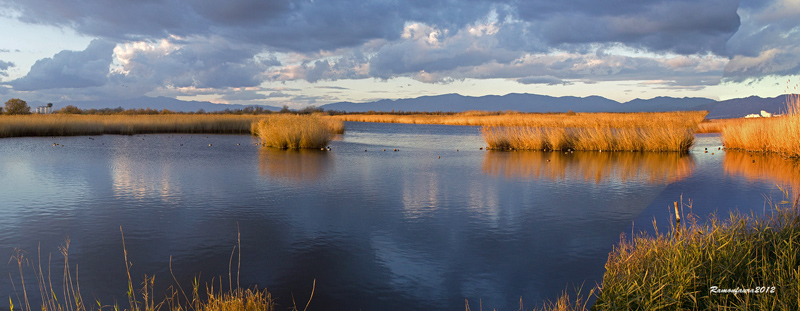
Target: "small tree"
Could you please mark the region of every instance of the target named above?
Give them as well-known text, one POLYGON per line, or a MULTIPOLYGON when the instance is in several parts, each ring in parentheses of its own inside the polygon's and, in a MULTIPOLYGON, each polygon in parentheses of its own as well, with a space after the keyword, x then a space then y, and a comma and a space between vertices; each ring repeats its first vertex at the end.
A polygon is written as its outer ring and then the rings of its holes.
POLYGON ((5 114, 11 115, 22 114, 30 114, 30 108, 25 101, 17 98, 12 98, 5 103, 5 114))
POLYGON ((71 105, 67 105, 67 106, 62 108, 60 111, 60 113, 65 114, 81 114, 83 111, 79 108, 75 106, 71 105))

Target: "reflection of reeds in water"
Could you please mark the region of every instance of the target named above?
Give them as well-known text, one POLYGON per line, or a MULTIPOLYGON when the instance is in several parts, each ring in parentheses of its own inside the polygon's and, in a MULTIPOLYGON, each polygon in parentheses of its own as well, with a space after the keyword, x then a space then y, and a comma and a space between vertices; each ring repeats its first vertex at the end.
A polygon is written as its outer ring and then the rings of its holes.
POLYGON ((580 152, 565 154, 558 152, 538 152, 528 151, 506 152, 491 151, 486 153, 483 163, 483 169, 486 174, 505 177, 562 180, 572 178, 600 183, 612 180, 618 180, 623 182, 636 181, 642 181, 655 184, 668 183, 684 179, 692 174, 695 164, 688 155, 677 153, 608 152, 610 153, 580 152))
POLYGON ((795 193, 800 193, 800 161, 791 159, 785 159, 779 156, 767 154, 740 152, 730 150, 725 153, 723 161, 723 167, 726 174, 742 176, 751 181, 761 181, 770 182, 784 186, 788 186, 795 193))
POLYGON ((302 181, 314 181, 324 176, 330 165, 332 155, 324 151, 303 149, 295 150, 284 150, 269 148, 262 148, 259 152, 259 167, 261 175, 283 180, 302 181))

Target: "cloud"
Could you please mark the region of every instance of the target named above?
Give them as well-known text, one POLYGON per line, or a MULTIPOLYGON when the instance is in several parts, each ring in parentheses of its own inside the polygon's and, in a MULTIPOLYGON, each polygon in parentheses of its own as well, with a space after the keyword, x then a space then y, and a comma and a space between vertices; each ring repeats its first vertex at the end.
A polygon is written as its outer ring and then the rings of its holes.
POLYGON ((725 76, 730 80, 740 82, 750 78, 756 78, 769 75, 795 75, 800 73, 800 61, 797 57, 800 53, 800 47, 785 49, 776 48, 763 51, 757 56, 753 57, 736 55, 728 64, 725 68, 725 76))
POLYGON ((29 91, 60 88, 79 88, 101 86, 108 82, 109 69, 112 59, 112 51, 115 46, 113 42, 97 39, 92 41, 84 51, 62 51, 56 54, 51 58, 45 58, 37 61, 31 68, 27 75, 18 79, 8 82, 16 91, 29 91))
POLYGON ((0 0, 0 5, 21 21, 74 29, 81 35, 99 37, 85 51, 64 51, 36 63, 26 77, 4 83, 16 91, 51 90, 64 96, 130 96, 134 94, 218 95, 221 99, 243 101, 285 100, 289 102, 326 100, 314 97, 287 97, 286 90, 260 88, 263 83, 303 80, 313 83, 346 79, 388 79, 407 77, 426 83, 446 83, 468 79, 506 79, 526 84, 594 83, 600 81, 670 81, 660 86, 675 88, 702 88, 725 80, 741 81, 766 75, 796 74, 800 69, 798 54, 800 6, 795 0, 746 1, 732 0, 631 0, 517 1, 507 0, 313 1, 274 0, 270 1, 233 0, 225 2, 206 0, 151 1, 115 3, 98 0, 67 2, 52 0, 0 0))
POLYGON ((549 76, 531 76, 517 79, 516 81, 523 84, 536 84, 557 85, 566 85, 571 83, 555 77, 549 76))
POLYGON ((0 61, 0 76, 6 76, 7 78, 8 74, 5 72, 9 69, 7 68, 15 67, 15 65, 13 62, 9 62, 1 60, 0 61))
POLYGON ((70 27, 85 35, 128 41, 155 40, 171 35, 184 37, 199 36, 221 36, 240 43, 264 45, 279 51, 314 52, 358 47, 377 39, 391 41, 401 39, 403 28, 410 22, 456 31, 485 18, 491 12, 494 20, 514 22, 505 31, 503 44, 509 44, 508 48, 531 52, 542 48, 542 42, 552 46, 578 44, 619 42, 655 51, 669 51, 684 54, 709 51, 723 54, 725 42, 740 24, 737 14, 738 0, 675 1, 671 0, 646 1, 632 0, 592 1, 587 0, 571 1, 459 1, 451 0, 435 1, 419 0, 398 2, 385 0, 367 1, 350 0, 336 1, 297 1, 283 0, 265 1, 233 0, 224 2, 205 0, 129 2, 118 3, 96 0, 69 2, 54 0, 0 0, 4 7, 17 12, 21 20, 31 23, 70 27), (521 35, 511 41, 511 33, 521 35))
POLYGON ((796 57, 800 51, 798 44, 800 40, 800 34, 798 22, 800 18, 800 5, 796 1, 776 0, 769 2, 751 2, 743 3, 742 14, 743 24, 739 31, 727 42, 727 48, 733 56, 725 68, 724 75, 726 80, 739 82, 749 79, 757 79, 764 76, 773 75, 796 75, 800 70, 800 62, 796 57))
POLYGON ((263 80, 262 74, 270 67, 281 64, 273 58, 255 57, 260 51, 258 47, 235 44, 221 37, 203 37, 181 38, 174 37, 158 42, 132 42, 120 45, 114 51, 118 65, 114 70, 122 75, 128 83, 146 84, 154 88, 165 86, 174 88, 221 89, 232 87, 250 87, 259 85, 263 80))
POLYGON ((11 67, 13 67, 16 65, 12 62, 9 62, 0 60, 0 70, 6 70, 11 67))
POLYGON ((279 0, 266 1, 234 0, 224 2, 205 0, 128 2, 118 3, 96 0, 69 2, 54 0, 0 0, 3 7, 18 13, 20 20, 31 23, 73 28, 85 35, 123 40, 153 40, 169 35, 186 36, 211 36, 216 35, 239 40, 244 43, 266 45, 277 49, 308 52, 358 46, 368 41, 379 38, 391 40, 396 39, 405 22, 409 20, 416 20, 451 28, 459 28, 489 11, 494 3, 483 1, 406 1, 400 2, 383 0, 366 2, 357 0, 329 1, 301 1, 279 0))
POLYGON ((288 94, 283 92, 277 91, 276 92, 272 92, 266 97, 271 98, 279 98, 290 97, 292 96, 288 94))
POLYGON ((224 94, 221 99, 228 101, 246 101, 261 100, 266 99, 269 97, 261 93, 256 90, 231 90, 224 94))
MULTIPOLYGON (((685 55, 710 52, 720 55, 726 55, 725 44, 729 37, 737 31, 740 21, 737 12, 739 0, 674 1, 670 0, 648 1, 618 0, 603 1, 578 0, 580 1, 532 1, 520 3, 518 13, 520 19, 528 23, 526 30, 535 38, 539 38, 551 45, 576 51, 586 44, 620 43, 654 52, 671 52, 685 55)), ((529 37, 523 36, 523 41, 529 37)))

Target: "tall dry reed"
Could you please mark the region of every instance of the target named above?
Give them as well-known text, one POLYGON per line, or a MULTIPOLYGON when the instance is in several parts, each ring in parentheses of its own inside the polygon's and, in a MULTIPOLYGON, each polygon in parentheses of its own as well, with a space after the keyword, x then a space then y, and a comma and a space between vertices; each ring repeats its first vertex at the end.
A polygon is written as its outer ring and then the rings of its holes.
POLYGON ((585 150, 608 151, 688 151, 694 140, 693 134, 698 124, 705 118, 707 111, 694 112, 634 113, 579 113, 575 115, 531 115, 524 121, 513 119, 499 125, 485 125, 482 130, 484 138, 490 149, 547 150, 585 150))
POLYGON ((574 150, 597 151, 670 151, 687 152, 695 140, 691 129, 674 126, 643 128, 611 128, 607 127, 593 128, 545 128, 523 127, 496 127, 492 126, 482 128, 483 137, 490 149, 509 150, 574 150))
POLYGON ((271 115, 259 121, 252 124, 252 133, 260 138, 263 145, 283 149, 318 148, 325 148, 333 137, 335 131, 338 126, 332 125, 332 122, 342 122, 334 120, 327 120, 315 115, 295 115, 281 114, 279 115, 271 115))
POLYGON ((241 115, 194 115, 178 114, 156 115, 75 115, 55 114, 53 115, 22 115, 0 116, 0 137, 43 136, 59 136, 121 134, 126 135, 156 133, 201 133, 236 134, 249 133, 251 124, 264 117, 241 115))
POLYGON ((800 95, 796 94, 792 94, 787 97, 786 110, 786 116, 769 118, 756 118, 752 121, 743 123, 737 126, 728 126, 723 128, 721 136, 723 143, 727 149, 736 149, 760 152, 771 152, 790 157, 800 157, 800 95))
POLYGON ((345 121, 395 123, 485 126, 512 126, 558 128, 591 128, 600 127, 623 128, 643 128, 658 127, 668 124, 686 128, 694 128, 708 112, 700 111, 628 113, 577 113, 573 114, 561 113, 536 113, 470 111, 461 113, 447 114, 353 114, 329 116, 329 118, 345 121))

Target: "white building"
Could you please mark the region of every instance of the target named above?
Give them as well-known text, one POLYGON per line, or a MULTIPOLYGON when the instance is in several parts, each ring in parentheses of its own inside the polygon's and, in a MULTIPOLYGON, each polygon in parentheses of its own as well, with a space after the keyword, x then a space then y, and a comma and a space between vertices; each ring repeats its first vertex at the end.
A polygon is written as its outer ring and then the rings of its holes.
POLYGON ((37 114, 51 114, 53 110, 52 106, 53 106, 50 102, 49 104, 41 106, 36 107, 35 112, 37 114))
POLYGON ((749 114, 744 117, 747 118, 768 118, 780 116, 768 112, 764 110, 761 110, 760 114, 749 114))

